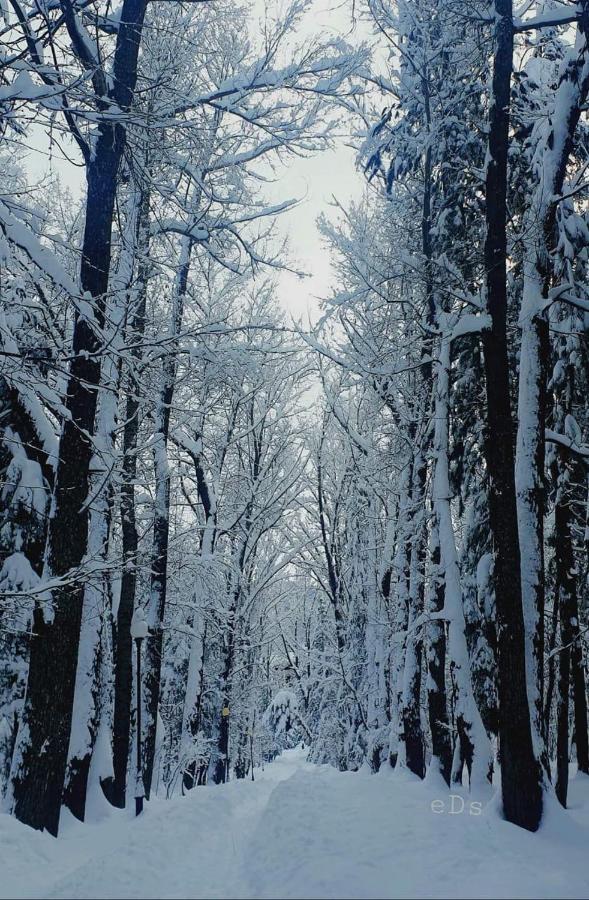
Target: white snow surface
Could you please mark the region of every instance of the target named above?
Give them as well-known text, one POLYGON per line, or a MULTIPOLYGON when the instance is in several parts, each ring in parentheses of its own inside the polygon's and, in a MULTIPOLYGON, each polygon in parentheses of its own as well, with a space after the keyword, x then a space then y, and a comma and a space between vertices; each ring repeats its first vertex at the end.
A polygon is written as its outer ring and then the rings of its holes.
POLYGON ((66 819, 59 839, 30 830, 6 815, 0 815, 0 898, 364 898, 513 898, 588 897, 589 778, 573 778, 571 809, 566 812, 550 799, 543 828, 534 836, 500 820, 494 800, 478 816, 469 814, 468 794, 463 814, 433 813, 432 800, 443 800, 449 808, 448 793, 428 779, 425 783, 388 770, 375 776, 364 770, 354 775, 307 763, 303 750, 292 750, 256 774, 256 780, 199 788, 186 797, 152 801, 138 820, 98 802, 92 805, 92 824, 66 819))

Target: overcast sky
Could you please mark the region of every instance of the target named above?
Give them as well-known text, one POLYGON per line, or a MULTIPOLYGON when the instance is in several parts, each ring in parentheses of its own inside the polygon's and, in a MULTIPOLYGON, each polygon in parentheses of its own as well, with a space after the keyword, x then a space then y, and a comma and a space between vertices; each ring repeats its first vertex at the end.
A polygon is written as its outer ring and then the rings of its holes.
MULTIPOLYGON (((303 270, 311 273, 311 277, 302 279, 286 273, 280 278, 280 298, 283 305, 295 318, 306 317, 307 310, 312 318, 316 318, 319 310, 318 299, 328 295, 332 276, 328 252, 320 237, 316 225, 317 217, 322 213, 330 214, 330 206, 334 197, 344 206, 362 193, 363 179, 355 164, 355 153, 345 144, 346 134, 353 125, 342 121, 341 130, 342 138, 338 147, 315 154, 312 158, 295 160, 290 164, 284 176, 273 188, 275 200, 291 197, 301 198, 300 205, 280 218, 278 228, 289 236, 291 253, 303 270)), ((354 46, 369 35, 366 26, 352 20, 352 0, 315 0, 298 30, 301 38, 339 36, 354 46)), ((266 0, 256 0, 259 9, 266 0)))
MULTIPOLYGON (((316 225, 317 217, 324 212, 330 213, 329 207, 334 197, 344 205, 361 194, 363 183, 362 177, 355 167, 355 154, 344 142, 344 136, 351 126, 342 121, 342 140, 338 147, 301 159, 292 159, 282 171, 278 170, 278 180, 267 189, 271 203, 293 198, 300 201, 296 207, 280 217, 277 223, 277 234, 288 238, 290 255, 297 268, 309 273, 310 277, 302 278, 284 272, 279 278, 279 294, 282 305, 297 319, 306 319, 308 313, 316 319, 319 308, 318 299, 328 295, 331 278, 329 255, 320 238, 316 225)), ((356 44, 360 39, 360 33, 366 31, 352 22, 351 13, 352 5, 351 0, 335 3, 324 0, 314 0, 311 9, 304 19, 299 32, 301 38, 336 35, 356 44)), ((47 173, 58 173, 62 181, 69 186, 75 196, 80 196, 83 186, 83 169, 71 166, 55 147, 50 155, 47 140, 39 129, 31 144, 26 166, 34 177, 38 178, 47 173)), ((263 11, 265 0, 256 0, 253 16, 263 11)))
POLYGON ((345 206, 351 198, 358 197, 362 189, 362 176, 355 168, 354 153, 345 147, 338 150, 327 150, 309 159, 295 161, 279 184, 274 186, 274 190, 281 193, 281 187, 289 197, 303 198, 296 208, 281 216, 277 226, 282 233, 288 236, 290 253, 298 268, 311 274, 303 279, 289 273, 283 273, 279 278, 281 303, 296 318, 306 317, 307 310, 314 319, 319 309, 317 298, 324 298, 328 293, 332 275, 328 250, 323 243, 316 226, 316 219, 323 212, 335 214, 329 207, 334 197, 345 206))

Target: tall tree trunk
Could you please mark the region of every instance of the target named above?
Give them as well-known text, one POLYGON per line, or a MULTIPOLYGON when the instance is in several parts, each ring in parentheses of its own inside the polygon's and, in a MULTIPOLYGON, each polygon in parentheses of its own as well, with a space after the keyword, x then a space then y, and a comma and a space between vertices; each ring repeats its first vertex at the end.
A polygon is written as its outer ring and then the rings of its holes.
MULTIPOLYGON (((579 577, 575 563, 574 532, 576 524, 574 510, 581 498, 578 485, 583 484, 585 474, 583 465, 568 449, 560 446, 553 465, 556 485, 556 496, 554 518, 555 579, 556 595, 560 625, 560 647, 558 651, 558 681, 556 727, 557 778, 555 787, 558 799, 566 809, 567 804, 570 745, 569 728, 571 687, 574 699, 574 723, 579 769, 587 772, 587 706, 580 634, 578 590, 579 577)), ((566 422, 573 414, 573 403, 575 395, 575 366, 568 359, 564 386, 556 393, 555 424, 559 432, 566 431, 566 422)))
POLYGON ((376 554, 377 550, 377 539, 375 525, 378 515, 374 498, 366 498, 366 510, 365 527, 358 527, 358 536, 364 533, 368 536, 367 546, 362 560, 361 579, 366 599, 366 616, 365 641, 367 665, 366 672, 367 707, 366 715, 369 731, 368 737, 369 743, 368 754, 369 762, 374 771, 379 771, 382 761, 383 742, 382 738, 386 717, 385 699, 386 695, 385 670, 385 638, 382 620, 384 615, 379 588, 379 572, 376 554))
POLYGON ((573 644, 571 650, 571 663, 573 687, 575 740, 578 771, 589 775, 589 732, 585 670, 583 656, 583 647, 580 633, 578 599, 576 590, 571 599, 571 617, 573 644))
POLYGON ((66 578, 66 585, 53 589, 51 609, 37 607, 34 616, 29 675, 23 720, 12 768, 12 804, 15 815, 26 824, 57 834, 70 738, 84 587, 79 571, 87 549, 89 469, 92 452, 96 391, 100 375, 100 341, 95 328, 102 328, 110 262, 112 220, 118 171, 124 138, 123 129, 102 126, 96 146, 96 153, 87 171, 88 191, 80 286, 94 298, 94 324, 79 314, 76 319, 73 338, 74 359, 71 365, 66 404, 68 415, 65 419, 61 438, 52 517, 49 526, 46 578, 66 578))
POLYGON ((528 650, 526 656, 528 691, 531 706, 535 752, 548 773, 548 763, 543 724, 544 662, 544 617, 545 593, 544 548, 545 442, 547 391, 546 383, 550 348, 549 329, 545 309, 554 278, 553 255, 558 239, 556 227, 557 198, 562 191, 582 106, 589 90, 587 31, 589 26, 589 3, 584 1, 578 27, 576 45, 562 69, 555 99, 550 131, 543 138, 541 163, 536 173, 537 185, 533 191, 525 226, 524 285, 520 321, 522 332, 520 359, 516 477, 518 522, 520 536, 522 597, 528 650))
POLYGON ((431 562, 429 612, 433 617, 428 624, 427 660, 428 670, 427 688, 429 721, 432 741, 432 759, 429 767, 435 767, 449 786, 452 764, 452 746, 447 705, 446 678, 446 639, 444 622, 435 618, 435 614, 443 610, 445 593, 444 580, 440 563, 440 547, 437 523, 433 523, 430 536, 430 556, 431 562))
MULTIPOLYGON (((238 630, 240 626, 239 608, 243 584, 244 570, 249 534, 251 528, 252 498, 246 508, 245 515, 244 535, 242 536, 236 562, 236 581, 232 589, 231 598, 227 616, 227 620, 220 688, 221 709, 219 713, 218 725, 217 754, 213 776, 215 783, 224 783, 230 780, 230 766, 229 747, 233 673, 235 662, 238 630)), ((254 484, 258 473, 259 455, 254 462, 254 484)))
MULTIPOLYGON (((95 450, 91 461, 89 534, 86 561, 90 568, 84 594, 73 712, 73 724, 68 754, 68 767, 65 781, 64 802, 78 819, 84 820, 88 783, 93 751, 101 723, 108 715, 107 684, 102 683, 104 674, 112 669, 112 659, 107 666, 101 656, 110 651, 110 642, 106 640, 107 623, 110 619, 110 577, 107 568, 113 497, 112 477, 115 465, 115 437, 120 366, 116 355, 109 353, 103 356, 101 371, 101 387, 96 418, 95 450)), ((107 345, 116 348, 120 347, 129 286, 129 273, 119 270, 118 283, 111 292, 107 309, 105 335, 107 345)), ((102 778, 110 778, 113 766, 102 761, 104 769, 94 773, 102 778)))
POLYGON ((555 533, 556 581, 560 623, 560 641, 558 669, 557 718, 557 775, 555 788, 558 799, 565 808, 567 804, 569 756, 570 741, 569 730, 571 675, 571 648, 573 640, 573 631, 572 626, 575 603, 576 584, 574 570, 574 559, 571 529, 571 520, 569 476, 567 460, 562 461, 560 476, 558 480, 557 497, 555 508, 555 533))
MULTIPOLYGON (((520 321, 522 332, 520 355, 517 445, 515 473, 517 496, 518 530, 520 537, 522 597, 526 638, 526 674, 536 756, 548 770, 543 714, 544 684, 544 648, 545 584, 544 549, 545 465, 546 381, 549 351, 549 333, 547 319, 536 314, 542 294, 539 284, 527 270, 524 279, 524 296, 520 321)), ((526 260, 523 267, 528 270, 530 263, 526 260)))
MULTIPOLYGON (((450 499, 449 446, 449 384, 451 357, 448 323, 444 316, 439 316, 440 322, 443 331, 435 374, 434 500, 434 505, 439 533, 441 565, 445 585, 444 614, 448 624, 448 654, 451 672, 456 688, 455 714, 460 750, 459 758, 466 763, 471 785, 480 788, 489 777, 492 767, 492 750, 474 696, 466 635, 466 627, 463 604, 463 596, 450 499)), ((462 771, 460 766, 460 772, 452 773, 460 783, 462 771)))
MULTIPOLYGON (((190 790, 199 782, 199 774, 204 768, 204 762, 194 755, 194 746, 201 729, 204 693, 205 657, 207 638, 207 628, 206 609, 210 595, 215 590, 214 571, 214 554, 216 535, 216 495, 212 485, 208 484, 200 454, 190 449, 188 452, 193 462, 198 494, 204 512, 204 523, 200 547, 199 565, 203 568, 197 575, 193 600, 194 605, 190 626, 192 631, 182 723, 181 752, 183 771, 183 789, 190 790)), ((197 434, 197 442, 201 440, 202 426, 197 434)))
POLYGON ((183 787, 187 790, 191 790, 199 781, 199 774, 202 769, 202 760, 194 755, 194 743, 198 738, 202 724, 202 716, 205 682, 205 658, 207 639, 207 621, 203 621, 201 612, 196 611, 194 615, 199 617, 194 623, 187 679, 187 689, 185 698, 182 729, 181 752, 183 761, 183 787))
POLYGON ((494 572, 498 626, 498 661, 499 727, 503 812, 507 820, 533 831, 538 828, 542 813, 542 775, 534 751, 527 693, 525 639, 514 467, 514 427, 510 402, 510 380, 506 330, 507 318, 507 199, 511 74, 513 62, 513 19, 512 0, 495 0, 494 56, 486 184, 486 227, 485 256, 487 308, 491 318, 491 328, 483 333, 487 402, 487 428, 485 455, 490 481, 489 500, 490 524, 494 542, 495 564, 494 572))
POLYGON ((231 602, 227 622, 227 629, 223 668, 221 675, 221 687, 220 691, 221 703, 221 709, 219 713, 217 753, 213 775, 213 779, 216 784, 227 783, 230 779, 230 759, 229 754, 232 675, 234 665, 235 649, 235 633, 237 626, 237 618, 236 613, 238 598, 238 589, 231 602))
MULTIPOLYGON (((23 720, 13 761, 11 781, 11 806, 16 817, 26 824, 57 835, 70 738, 84 590, 79 571, 87 549, 89 471, 100 368, 100 332, 104 323, 104 305, 109 279, 114 204, 126 134, 123 124, 101 119, 87 164, 87 198, 80 278, 81 289, 90 299, 91 316, 77 314, 73 334, 73 360, 70 368, 66 404, 67 412, 61 437, 52 516, 49 526, 46 577, 64 579, 63 585, 53 588, 51 608, 35 609, 28 683, 23 720)), ((122 7, 113 66, 113 99, 124 112, 131 107, 137 76, 137 60, 147 0, 125 0, 122 7)))
POLYGON ((424 607, 424 573, 426 529, 425 518, 425 485, 426 465, 422 452, 418 450, 414 453, 413 468, 413 481, 411 495, 411 524, 412 530, 409 572, 408 618, 404 665, 402 702, 403 736, 405 748, 405 764, 409 770, 422 779, 425 774, 425 747, 421 719, 421 695, 422 657, 423 643, 421 635, 423 626, 419 623, 424 607))
MULTIPOLYGON (((433 619, 428 626, 428 640, 426 653, 428 669, 427 691, 429 719, 432 742, 432 765, 436 764, 445 781, 450 784, 452 760, 452 746, 447 703, 446 680, 446 630, 444 622, 433 619)), ((422 214, 422 249, 425 261, 427 324, 433 327, 435 315, 435 299, 432 266, 432 196, 433 180, 431 126, 431 107, 428 69, 425 63, 421 82, 427 131, 424 159, 424 188, 422 214)), ((445 585, 441 567, 439 531, 435 513, 430 536, 431 554, 431 579, 430 610, 435 614, 444 608, 445 585)), ((428 362, 421 368, 426 389, 430 393, 433 381, 432 362, 428 362)), ((433 350, 433 338, 428 336, 424 342, 423 354, 431 361, 433 350)))
POLYGON ((556 657, 554 653, 557 638, 558 628, 558 597, 555 596, 553 604, 548 645, 548 676, 546 680, 546 687, 543 716, 544 716, 544 732, 546 736, 547 746, 550 746, 552 711, 554 692, 556 680, 556 657))
MULTIPOLYGON (((133 676, 131 624, 135 603, 137 576, 137 557, 139 544, 135 505, 135 484, 137 476, 137 457, 140 416, 140 386, 132 364, 128 373, 128 387, 123 434, 122 482, 120 492, 120 507, 123 565, 115 635, 114 664, 113 761, 113 779, 106 791, 110 801, 119 808, 125 808, 128 763, 129 759, 133 676)), ((140 343, 144 334, 149 267, 148 252, 149 212, 149 194, 145 187, 135 201, 138 205, 134 245, 137 254, 142 254, 137 269, 137 280, 129 314, 127 335, 134 346, 131 352, 133 359, 139 361, 141 354, 140 343)))
POLYGON ((187 288, 192 244, 191 238, 183 238, 181 255, 173 299, 170 332, 171 339, 168 356, 164 360, 160 394, 156 407, 154 452, 155 466, 155 511, 151 573, 151 588, 148 620, 151 634, 147 640, 145 670, 145 719, 143 732, 144 746, 144 783, 146 798, 150 797, 156 753, 156 738, 163 649, 163 633, 167 594, 167 570, 170 524, 170 475, 168 461, 168 446, 171 410, 174 393, 178 361, 175 351, 175 341, 181 331, 185 296, 187 288))
POLYGON ((391 737, 389 749, 391 766, 405 765, 405 750, 402 713, 403 707, 403 690, 404 652, 408 619, 408 596, 411 522, 409 508, 409 488, 411 481, 411 466, 407 465, 399 475, 399 502, 396 535, 395 553, 392 568, 396 575, 393 629, 391 645, 391 685, 392 707, 391 737))

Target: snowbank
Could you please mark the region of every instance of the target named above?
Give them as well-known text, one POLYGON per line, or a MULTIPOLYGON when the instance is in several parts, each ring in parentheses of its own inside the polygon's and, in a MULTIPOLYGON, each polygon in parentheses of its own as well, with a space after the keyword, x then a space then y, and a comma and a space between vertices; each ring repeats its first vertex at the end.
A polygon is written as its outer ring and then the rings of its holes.
POLYGON ((300 751, 289 751, 256 777, 256 781, 196 789, 190 797, 151 803, 140 820, 115 810, 92 825, 67 820, 59 841, 30 830, 4 815, 0 817, 0 897, 111 898, 310 898, 589 897, 587 854, 589 843, 589 779, 579 777, 572 781, 572 808, 567 813, 550 801, 544 826, 535 836, 501 821, 492 802, 485 809, 471 808, 467 795, 450 802, 447 792, 388 771, 378 775, 340 773, 328 767, 310 766, 300 751))

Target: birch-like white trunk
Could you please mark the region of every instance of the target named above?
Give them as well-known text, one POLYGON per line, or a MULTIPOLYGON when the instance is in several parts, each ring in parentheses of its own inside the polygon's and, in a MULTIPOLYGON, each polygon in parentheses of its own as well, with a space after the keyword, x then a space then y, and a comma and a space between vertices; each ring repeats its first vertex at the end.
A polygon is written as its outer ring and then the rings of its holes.
POLYGON ((100 730, 110 732, 112 715, 111 664, 107 666, 103 657, 107 655, 112 664, 112 651, 110 636, 110 577, 108 571, 108 554, 112 501, 112 479, 115 466, 115 436, 120 368, 116 351, 122 342, 125 316, 133 275, 137 207, 136 196, 132 195, 123 239, 124 245, 115 282, 106 308, 104 336, 105 345, 111 349, 103 357, 101 368, 101 383, 95 427, 94 452, 90 466, 88 546, 84 565, 88 575, 83 598, 82 616, 71 729, 65 785, 65 803, 78 818, 84 819, 90 769, 95 780, 94 788, 98 789, 98 780, 113 777, 112 759, 109 740, 102 740, 100 758, 91 765, 95 744, 100 730))
POLYGON ((532 723, 532 735, 536 757, 547 766, 542 719, 543 689, 544 542, 543 521, 545 403, 547 354, 548 326, 545 319, 548 294, 553 276, 551 255, 556 239, 555 231, 557 198, 562 191, 581 109, 589 89, 589 56, 587 40, 587 7, 577 29, 575 45, 563 62, 549 129, 540 136, 533 161, 536 181, 525 222, 524 285, 519 325, 522 331, 518 401, 518 426, 515 473, 516 479, 518 530, 520 539, 522 596, 526 637, 526 672, 532 723))
POLYGON ((439 534, 441 567, 445 584, 444 608, 440 614, 448 623, 447 651, 451 670, 456 687, 455 714, 458 724, 460 739, 469 745, 464 754, 470 771, 471 788, 480 788, 486 783, 492 764, 492 749, 475 700, 472 684, 463 605, 462 589, 454 529, 452 518, 448 455, 449 451, 449 378, 451 358, 450 334, 444 333, 441 338, 439 356, 435 370, 435 416, 434 451, 435 462, 433 491, 435 512, 439 534))

